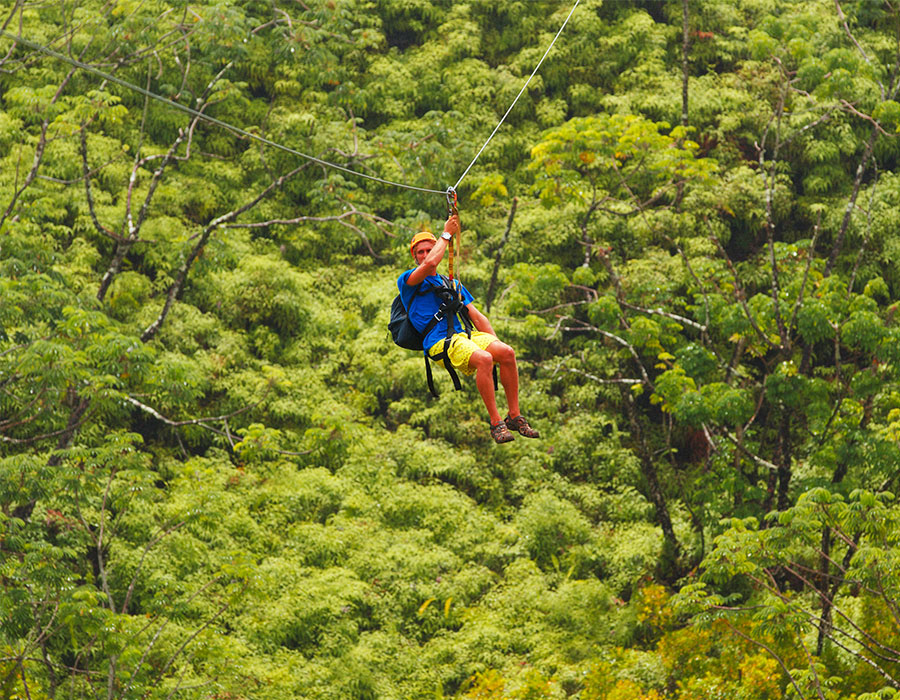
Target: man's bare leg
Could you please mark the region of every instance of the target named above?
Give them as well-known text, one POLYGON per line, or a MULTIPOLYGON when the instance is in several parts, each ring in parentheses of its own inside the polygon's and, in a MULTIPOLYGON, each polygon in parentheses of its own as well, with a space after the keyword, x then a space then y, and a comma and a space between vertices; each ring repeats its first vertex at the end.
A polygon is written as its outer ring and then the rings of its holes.
POLYGON ((476 375, 475 380, 477 388, 487 409, 491 425, 497 425, 502 419, 497 408, 492 374, 493 358, 490 352, 479 350, 474 350, 468 364, 476 369, 476 375))
POLYGON ((508 414, 512 419, 520 415, 520 410, 518 396, 518 374, 516 358, 513 348, 500 341, 494 341, 485 349, 499 365, 499 379, 503 385, 508 407, 508 414))

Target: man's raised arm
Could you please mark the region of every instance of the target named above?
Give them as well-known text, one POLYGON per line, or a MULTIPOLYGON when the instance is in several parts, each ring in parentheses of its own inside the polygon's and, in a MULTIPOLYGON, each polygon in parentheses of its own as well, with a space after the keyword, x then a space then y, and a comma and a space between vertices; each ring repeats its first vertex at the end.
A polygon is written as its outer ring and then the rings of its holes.
POLYGON ((437 268, 443 257, 452 236, 459 232, 459 220, 456 214, 450 216, 445 224, 443 235, 434 243, 429 240, 421 241, 413 250, 413 255, 418 265, 409 276, 406 281, 407 285, 414 286, 419 284, 429 275, 436 274, 437 268), (420 250, 426 250, 428 245, 432 246, 420 260, 420 250))

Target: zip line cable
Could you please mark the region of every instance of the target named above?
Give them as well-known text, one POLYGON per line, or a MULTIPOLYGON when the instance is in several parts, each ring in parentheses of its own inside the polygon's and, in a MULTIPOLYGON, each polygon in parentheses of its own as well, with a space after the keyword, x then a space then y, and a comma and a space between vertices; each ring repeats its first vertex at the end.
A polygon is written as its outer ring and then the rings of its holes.
POLYGON ((574 5, 536 66, 499 122, 454 186, 445 190, 425 188, 392 181, 367 174, 315 157, 245 130, 162 96, 42 45, 0 29, 0 35, 27 47, 128 89, 234 133, 327 167, 383 184, 426 193, 446 195, 455 191, 493 138, 524 92, 550 52, 581 0, 575 0, 574 5))
POLYGON ((561 34, 578 5, 581 0, 576 0, 572 8, 538 63, 534 70, 524 84, 510 106, 484 144, 475 156, 472 161, 460 177, 453 189, 456 190, 469 171, 495 135, 539 69, 561 34))
POLYGON ((257 135, 152 92, 141 87, 41 45, 0 29, 0 34, 16 42, 105 79, 121 86, 230 131, 327 167, 384 184, 422 192, 445 195, 445 191, 419 187, 396 182, 370 175, 312 156, 257 135))

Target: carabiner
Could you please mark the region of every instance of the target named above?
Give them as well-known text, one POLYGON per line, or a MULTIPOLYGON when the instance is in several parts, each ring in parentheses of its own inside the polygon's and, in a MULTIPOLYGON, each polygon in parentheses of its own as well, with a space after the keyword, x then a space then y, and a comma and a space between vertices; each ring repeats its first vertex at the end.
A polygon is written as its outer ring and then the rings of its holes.
POLYGON ((447 189, 446 193, 449 211, 449 215, 458 214, 457 205, 457 194, 455 190, 451 185, 447 189))

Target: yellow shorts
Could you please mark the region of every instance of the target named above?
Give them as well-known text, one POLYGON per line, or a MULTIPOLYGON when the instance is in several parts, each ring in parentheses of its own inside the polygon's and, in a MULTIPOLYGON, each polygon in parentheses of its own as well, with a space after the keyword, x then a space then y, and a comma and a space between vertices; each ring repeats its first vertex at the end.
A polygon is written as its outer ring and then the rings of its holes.
MULTIPOLYGON (((479 331, 472 331, 471 338, 467 337, 465 333, 456 333, 451 337, 448 352, 448 356, 454 369, 466 375, 471 375, 475 373, 475 369, 469 366, 469 361, 473 352, 477 349, 484 350, 497 339, 494 335, 479 331)), ((444 339, 430 347, 428 351, 429 356, 440 353, 443 347, 444 339)), ((445 366, 443 360, 434 360, 441 367, 445 366)))

